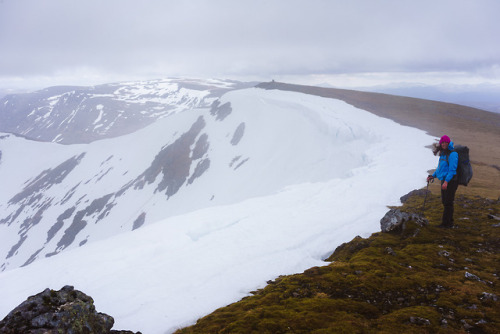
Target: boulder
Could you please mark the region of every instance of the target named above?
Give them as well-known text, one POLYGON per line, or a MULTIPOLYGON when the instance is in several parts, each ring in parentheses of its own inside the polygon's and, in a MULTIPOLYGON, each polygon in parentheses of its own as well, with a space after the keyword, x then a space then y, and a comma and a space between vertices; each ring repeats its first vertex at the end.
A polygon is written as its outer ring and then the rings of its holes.
POLYGON ((429 190, 425 189, 416 189, 401 197, 400 198, 401 203, 403 203, 407 202, 408 199, 414 196, 424 197, 431 194, 431 193, 429 190))
POLYGON ((405 223, 409 221, 414 221, 418 225, 422 227, 428 225, 428 220, 421 215, 412 213, 403 212, 398 209, 390 209, 384 216, 380 221, 381 229, 382 232, 400 231, 404 231, 406 227, 405 223))
POLYGON ((65 286, 58 291, 47 289, 40 293, 30 297, 9 313, 0 323, 0 333, 11 334, 23 334, 82 333, 134 333, 129 331, 117 331, 111 330, 114 323, 114 318, 106 314, 97 312, 95 308, 93 299, 89 296, 71 286, 65 286))

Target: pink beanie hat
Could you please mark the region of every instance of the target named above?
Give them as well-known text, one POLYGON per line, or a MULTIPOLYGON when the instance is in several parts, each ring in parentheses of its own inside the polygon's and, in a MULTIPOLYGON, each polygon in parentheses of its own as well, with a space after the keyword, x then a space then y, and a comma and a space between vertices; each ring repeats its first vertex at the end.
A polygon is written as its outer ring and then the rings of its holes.
POLYGON ((444 142, 450 143, 451 142, 450 138, 446 135, 445 135, 441 137, 439 143, 440 144, 444 142))

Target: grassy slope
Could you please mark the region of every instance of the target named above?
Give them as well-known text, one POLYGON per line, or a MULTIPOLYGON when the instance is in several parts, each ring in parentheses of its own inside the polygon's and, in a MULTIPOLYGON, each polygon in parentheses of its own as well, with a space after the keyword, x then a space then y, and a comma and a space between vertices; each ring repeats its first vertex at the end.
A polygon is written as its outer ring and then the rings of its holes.
MULTIPOLYGON (((462 187, 457 196, 455 216, 459 229, 443 230, 436 227, 440 222, 441 210, 438 185, 431 186, 433 193, 427 199, 425 215, 431 224, 422 228, 410 222, 403 233, 375 233, 368 239, 356 238, 338 248, 327 261, 332 262, 322 267, 311 268, 302 274, 281 277, 241 301, 222 308, 199 320, 196 325, 178 331, 178 333, 453 333, 500 333, 500 289, 498 279, 500 272, 500 221, 489 219, 487 214, 500 215, 500 203, 497 199, 500 191, 500 153, 488 149, 481 143, 491 143, 500 138, 500 116, 457 105, 377 94, 272 83, 265 88, 287 89, 343 99, 352 104, 403 124, 421 128, 436 136, 446 132, 459 143, 465 143, 472 149, 475 175, 469 187, 462 187)), ((421 213, 423 197, 415 195, 402 206, 403 211, 421 213)))

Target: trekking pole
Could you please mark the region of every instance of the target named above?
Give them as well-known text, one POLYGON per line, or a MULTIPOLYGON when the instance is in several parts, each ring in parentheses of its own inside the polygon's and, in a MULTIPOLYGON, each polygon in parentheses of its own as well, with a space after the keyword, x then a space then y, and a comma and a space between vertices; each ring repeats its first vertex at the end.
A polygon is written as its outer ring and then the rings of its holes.
POLYGON ((428 192, 429 184, 434 182, 434 178, 432 178, 427 181, 427 185, 425 195, 424 201, 422 209, 422 216, 424 215, 425 207, 426 202, 429 191, 428 192))

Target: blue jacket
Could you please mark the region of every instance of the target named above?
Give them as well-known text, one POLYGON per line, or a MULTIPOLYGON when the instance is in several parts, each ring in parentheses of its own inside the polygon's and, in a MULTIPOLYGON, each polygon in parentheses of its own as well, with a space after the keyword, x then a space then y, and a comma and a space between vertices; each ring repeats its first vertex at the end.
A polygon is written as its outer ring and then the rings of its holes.
MULTIPOLYGON (((443 180, 449 183, 453 177, 457 173, 458 159, 458 152, 451 152, 449 155, 448 160, 446 155, 443 151, 440 156, 438 166, 436 170, 431 176, 436 177, 440 180, 443 180)), ((448 149, 453 151, 454 147, 453 142, 450 142, 448 149)))

